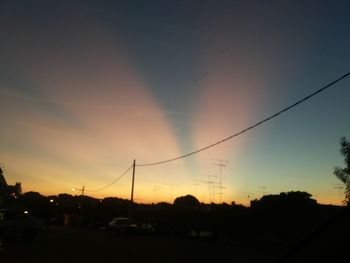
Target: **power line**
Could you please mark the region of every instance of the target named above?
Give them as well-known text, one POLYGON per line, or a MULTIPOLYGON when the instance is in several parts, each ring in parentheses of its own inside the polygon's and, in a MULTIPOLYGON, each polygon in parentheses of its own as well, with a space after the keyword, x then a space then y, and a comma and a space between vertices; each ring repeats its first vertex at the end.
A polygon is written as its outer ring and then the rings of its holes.
POLYGON ((99 188, 95 190, 86 190, 84 191, 91 192, 98 192, 103 190, 109 187, 118 181, 130 171, 133 167, 133 166, 134 165, 130 166, 127 170, 114 180, 108 184, 103 187, 99 188))
POLYGON ((186 154, 166 160, 148 163, 141 164, 135 165, 139 167, 146 166, 151 166, 163 164, 175 161, 184 158, 191 156, 214 147, 220 144, 240 135, 250 130, 255 128, 272 119, 297 106, 302 103, 310 99, 316 95, 324 91, 340 81, 346 78, 350 75, 350 71, 335 80, 331 82, 319 89, 315 91, 309 95, 286 107, 274 114, 238 132, 230 136, 207 146, 186 154))

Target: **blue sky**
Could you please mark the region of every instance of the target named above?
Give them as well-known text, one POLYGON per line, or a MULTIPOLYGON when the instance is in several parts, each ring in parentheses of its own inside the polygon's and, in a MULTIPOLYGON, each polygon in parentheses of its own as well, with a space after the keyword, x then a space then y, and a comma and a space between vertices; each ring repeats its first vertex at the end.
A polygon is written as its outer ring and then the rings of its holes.
MULTIPOLYGON (((348 16, 350 6, 347 1, 162 1, 30 1, 2 1, 0 5, 0 32, 3 38, 0 44, 0 108, 0 158, 9 182, 21 181, 25 191, 33 190, 48 194, 70 191, 71 186, 86 185, 87 189, 96 189, 110 182, 127 168, 135 158, 140 163, 162 160, 184 154, 226 137, 264 118, 303 97, 350 70, 350 20, 348 16)), ((223 172, 224 201, 247 202, 246 193, 260 198, 262 185, 268 193, 293 190, 304 190, 316 195, 320 202, 339 203, 339 194, 333 186, 339 182, 332 174, 333 166, 342 165, 342 158, 339 153, 339 137, 344 136, 350 137, 350 125, 347 120, 350 112, 350 80, 344 80, 329 90, 278 118, 214 149, 182 161, 158 167, 140 168, 137 187, 138 199, 144 202, 155 201, 153 186, 160 186, 157 199, 170 200, 169 185, 174 185, 171 196, 192 193, 205 202, 210 201, 206 175, 211 173, 218 182, 218 169, 213 163, 212 158, 230 161, 223 172), (202 183, 197 187, 192 186, 195 180, 202 183)), ((130 183, 128 177, 95 196, 101 197, 109 195, 128 196, 130 183)), ((210 200, 218 201, 218 194, 210 200)))

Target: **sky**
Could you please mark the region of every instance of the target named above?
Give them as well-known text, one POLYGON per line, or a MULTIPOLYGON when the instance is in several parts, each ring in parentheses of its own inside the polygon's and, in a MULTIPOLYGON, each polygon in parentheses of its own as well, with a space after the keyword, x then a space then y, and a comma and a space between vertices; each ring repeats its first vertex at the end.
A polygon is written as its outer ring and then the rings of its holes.
MULTIPOLYGON (((110 187, 97 191, 117 178, 132 165, 133 159, 138 164, 161 161, 183 155, 221 140, 269 116, 327 84, 350 70, 350 1, 77 1, 19 1, 1 0, 0 5, 0 163, 8 183, 22 182, 23 191, 37 191, 46 195, 62 193, 79 194, 71 191, 72 187, 85 188, 88 195, 100 198, 111 196, 130 198, 131 171, 110 187)), ((135 168, 135 201, 144 203, 165 201, 172 202, 178 195, 193 194, 202 202, 220 202, 248 204, 249 200, 269 194, 291 191, 307 191, 321 203, 341 204, 342 196, 336 186, 340 183, 333 174, 334 166, 343 166, 343 159, 340 153, 339 139, 343 136, 350 138, 350 79, 345 79, 305 103, 266 123, 235 138, 201 153, 166 164, 135 168)))

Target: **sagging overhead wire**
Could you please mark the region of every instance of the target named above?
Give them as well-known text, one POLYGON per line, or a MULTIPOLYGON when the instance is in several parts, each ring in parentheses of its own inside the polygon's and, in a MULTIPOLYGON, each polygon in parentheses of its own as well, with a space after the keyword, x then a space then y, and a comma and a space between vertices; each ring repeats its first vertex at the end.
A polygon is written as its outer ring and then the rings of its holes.
POLYGON ((230 136, 207 146, 186 154, 166 160, 148 163, 140 164, 136 165, 137 167, 150 166, 158 165, 167 163, 171 162, 194 155, 201 152, 209 149, 229 140, 242 134, 261 125, 266 122, 284 113, 289 110, 310 99, 316 95, 324 91, 342 80, 346 78, 350 75, 350 71, 331 82, 307 96, 288 106, 264 119, 238 132, 230 136))
POLYGON ((103 190, 109 187, 118 181, 130 171, 133 167, 133 165, 131 165, 127 170, 114 180, 108 184, 100 188, 93 190, 84 190, 87 192, 98 192, 103 190))

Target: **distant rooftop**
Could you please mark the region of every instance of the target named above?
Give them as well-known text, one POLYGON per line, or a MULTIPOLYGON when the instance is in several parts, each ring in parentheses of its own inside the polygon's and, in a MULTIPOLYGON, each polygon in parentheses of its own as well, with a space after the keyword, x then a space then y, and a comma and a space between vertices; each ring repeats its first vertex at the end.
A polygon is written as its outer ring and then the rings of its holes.
POLYGON ((0 166, 0 189, 2 185, 7 185, 7 183, 3 174, 3 171, 0 166))

